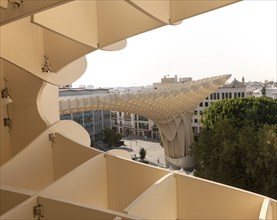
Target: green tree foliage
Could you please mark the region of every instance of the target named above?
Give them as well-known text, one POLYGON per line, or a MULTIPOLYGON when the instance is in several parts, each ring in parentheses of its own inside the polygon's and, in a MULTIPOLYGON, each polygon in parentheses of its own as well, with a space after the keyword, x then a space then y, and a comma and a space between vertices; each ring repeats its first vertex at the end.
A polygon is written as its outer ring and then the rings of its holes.
POLYGON ((122 138, 121 134, 117 133, 112 129, 108 128, 105 128, 103 132, 104 137, 103 142, 108 144, 109 147, 118 145, 118 143, 122 138))
POLYGON ((145 158, 147 153, 145 149, 143 148, 141 148, 139 152, 141 161, 143 162, 145 158))
POLYGON ((202 132, 192 147, 192 153, 197 161, 197 166, 195 170, 195 175, 204 178, 230 185, 262 194, 277 199, 277 130, 276 109, 274 113, 271 108, 276 108, 276 100, 264 98, 254 98, 235 100, 225 100, 218 104, 214 103, 204 114, 204 127, 202 132), (249 112, 253 118, 245 115, 249 112), (216 109, 217 105, 221 110, 216 109))
POLYGON ((207 129, 213 128, 219 119, 228 118, 230 123, 235 127, 239 127, 240 128, 246 125, 252 125, 256 128, 258 128, 263 124, 270 124, 272 125, 277 124, 277 100, 273 100, 272 98, 266 97, 261 97, 257 98, 253 97, 248 97, 250 98, 246 98, 228 99, 219 101, 214 103, 208 108, 204 112, 202 119, 203 127, 207 129))

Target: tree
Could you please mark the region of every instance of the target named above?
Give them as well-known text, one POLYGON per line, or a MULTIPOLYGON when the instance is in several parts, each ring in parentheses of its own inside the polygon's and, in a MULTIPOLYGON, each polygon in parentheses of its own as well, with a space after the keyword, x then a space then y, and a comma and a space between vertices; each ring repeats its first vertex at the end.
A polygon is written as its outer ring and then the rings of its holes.
POLYGON ((143 148, 141 148, 139 152, 141 161, 143 162, 145 158, 147 153, 145 149, 143 148))
POLYGON ((218 104, 216 103, 204 112, 203 122, 204 126, 202 132, 192 146, 192 153, 198 163, 195 169, 195 175, 204 178, 230 185, 262 194, 277 199, 277 130, 276 115, 270 115, 272 110, 266 107, 276 108, 276 100, 264 98, 250 98, 246 100, 225 100, 218 104), (255 120, 246 115, 249 111, 255 120))
POLYGON ((261 90, 262 96, 265 96, 266 94, 266 86, 264 85, 261 90))
POLYGON ((219 119, 228 118, 230 123, 235 127, 239 127, 240 128, 246 125, 252 125, 256 128, 258 128, 263 124, 270 124, 272 125, 277 124, 277 100, 267 97, 258 97, 260 98, 252 97, 247 98, 227 99, 223 100, 213 103, 210 107, 205 110, 201 120, 204 128, 208 129, 213 128, 219 119))
POLYGON ((103 142, 108 144, 109 147, 118 145, 118 143, 122 138, 122 136, 118 133, 116 133, 113 129, 107 128, 106 127, 103 131, 103 133, 104 137, 103 142))

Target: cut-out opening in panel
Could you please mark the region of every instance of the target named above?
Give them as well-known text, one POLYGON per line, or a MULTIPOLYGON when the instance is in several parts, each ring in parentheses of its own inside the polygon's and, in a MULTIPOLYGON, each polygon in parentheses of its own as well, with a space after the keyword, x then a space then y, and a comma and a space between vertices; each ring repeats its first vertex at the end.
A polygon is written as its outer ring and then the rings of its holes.
POLYGON ((52 147, 53 147, 54 169, 55 175, 55 179, 59 178, 71 170, 75 168, 84 162, 102 153, 102 152, 93 148, 81 145, 76 143, 62 135, 58 133, 56 133, 52 147))
POLYGON ((38 219, 34 216, 33 212, 33 208, 38 204, 38 200, 37 196, 33 196, 22 203, 18 205, 4 214, 0 216, 1 220, 5 220, 10 219, 8 220, 23 219, 38 219))
POLYGON ((104 154, 100 154, 84 163, 79 166, 43 190, 40 195, 49 197, 54 198, 66 200, 77 204, 89 206, 94 207, 104 208, 108 208, 107 176, 106 167, 106 159, 104 154))
POLYGON ((121 213, 106 209, 94 207, 83 206, 75 203, 75 204, 71 202, 44 197, 39 197, 39 203, 42 205, 43 209, 43 216, 45 220, 49 219, 89 219, 87 220, 93 219, 97 220, 104 219, 115 219, 126 220, 137 219, 137 218, 121 213))
POLYGON ((249 192, 240 189, 210 181, 190 176, 177 174, 177 193, 178 219, 248 219, 258 219, 260 211, 264 198, 263 196, 249 192))
MULTIPOLYGON (((4 85, 8 90, 9 96, 12 101, 6 104, 7 117, 11 118, 11 124, 7 127, 9 127, 10 144, 11 157, 15 155, 23 149, 34 139, 42 132, 47 128, 46 124, 40 116, 37 106, 37 96, 39 92, 43 85, 43 81, 24 70, 20 68, 16 65, 8 62, 0 57, 1 67, 1 77, 4 77, 4 85)), ((2 39, 2 32, 1 37, 2 39)))
MULTIPOLYGON (((37 13, 33 16, 33 22, 47 29, 69 38, 92 48, 104 48, 110 45, 123 40, 127 38, 149 30, 164 26, 165 24, 159 21, 143 11, 137 8, 125 1, 73 1, 67 4, 59 6, 43 12, 37 13), (53 19, 57 22, 52 22, 53 19), (77 15, 78 20, 75 19, 77 15)), ((120 46, 111 48, 109 49, 120 49, 125 47, 120 46)))
POLYGON ((12 187, 1 185, 0 188, 0 216, 15 207, 29 198, 37 192, 34 191, 26 190, 12 187))
POLYGON ((174 173, 170 173, 165 176, 152 185, 132 203, 124 210, 127 213, 145 219, 177 219, 177 209, 176 186, 176 179, 174 173))
POLYGON ((93 207, 106 208, 116 211, 123 212, 126 207, 153 184, 168 173, 168 171, 158 168, 156 168, 129 160, 103 153, 96 156, 79 166, 61 178, 41 192, 41 195, 59 199, 67 200, 79 204, 93 207))
POLYGON ((45 81, 57 85, 64 85, 69 84, 75 81, 83 74, 86 67, 86 62, 83 57, 96 49, 85 45, 74 40, 72 40, 67 37, 43 28, 35 24, 31 23, 31 17, 26 17, 8 24, 0 27, 1 35, 0 43, 1 49, 1 57, 45 81), (61 70, 68 65, 70 65, 72 72, 67 72, 69 69, 68 67, 65 71, 61 70), (16 36, 21 36, 20 38, 16 36))
POLYGON ((85 138, 81 142, 85 143, 88 135, 86 131, 81 126, 74 122, 66 121, 60 121, 48 128, 24 149, 2 166, 0 168, 1 184, 30 190, 39 191, 66 173, 93 157, 101 153, 100 151, 74 142, 64 136, 65 135, 69 136, 72 132, 85 138), (70 126, 66 129, 62 128, 64 126, 70 126), (62 130, 63 135, 59 133, 61 128, 62 130))
POLYGON ((109 203, 109 207, 110 209, 122 212, 123 210, 141 194, 157 181, 164 176, 169 173, 168 171, 163 169, 154 167, 140 163, 117 157, 111 155, 107 155, 107 165, 108 181, 109 203))
POLYGON ((136 217, 107 209, 94 207, 90 207, 83 205, 78 204, 60 199, 55 199, 44 196, 34 196, 7 212, 3 215, 1 215, 1 219, 7 219, 11 220, 18 219, 43 219, 47 220, 60 219, 85 219, 89 220, 94 219, 100 220, 104 219, 129 220, 139 220, 136 217))

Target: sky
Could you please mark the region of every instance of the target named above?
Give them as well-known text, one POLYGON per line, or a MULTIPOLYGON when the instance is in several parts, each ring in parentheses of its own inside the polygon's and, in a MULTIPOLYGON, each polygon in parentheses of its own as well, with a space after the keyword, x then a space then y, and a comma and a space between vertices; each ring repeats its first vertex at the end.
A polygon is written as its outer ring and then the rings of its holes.
POLYGON ((165 76, 191 77, 195 80, 203 78, 225 74, 233 74, 229 81, 235 78, 239 80, 244 76, 246 81, 259 81, 270 80, 277 81, 277 66, 276 25, 277 0, 246 0, 197 16, 184 20, 180 25, 165 26, 127 39, 127 46, 123 50, 110 52, 98 50, 89 54, 86 56, 88 64, 86 72, 77 81, 73 83, 73 87, 79 87, 79 85, 92 85, 96 88, 100 87, 141 86, 151 85, 155 82, 160 82, 160 79, 165 76))

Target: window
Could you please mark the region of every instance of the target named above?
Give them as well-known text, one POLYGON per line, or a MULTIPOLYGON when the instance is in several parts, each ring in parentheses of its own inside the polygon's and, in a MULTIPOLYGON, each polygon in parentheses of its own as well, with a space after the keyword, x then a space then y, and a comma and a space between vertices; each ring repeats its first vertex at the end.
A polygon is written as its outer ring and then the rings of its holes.
POLYGON ((229 98, 232 99, 232 93, 230 91, 229 96, 229 98))
POLYGON ((241 93, 239 91, 238 93, 238 97, 241 97, 241 93))
POLYGON ((226 91, 225 96, 227 100, 228 98, 228 93, 226 91))
POLYGON ((198 123, 198 119, 196 117, 194 120, 194 123, 198 123))
POLYGON ((198 134, 198 127, 192 127, 193 132, 194 134, 198 134))
POLYGON ((202 102, 198 105, 201 107, 203 107, 203 102, 202 102))
POLYGON ((242 93, 242 97, 245 97, 245 93, 243 91, 242 93))
POLYGON ((61 115, 60 118, 62 120, 66 120, 71 119, 71 114, 63 114, 65 115, 61 115))
POLYGON ((147 123, 139 123, 139 129, 149 129, 149 127, 147 123))
POLYGON ((203 115, 203 111, 200 111, 200 115, 203 115))
POLYGON ((143 116, 139 115, 138 117, 139 121, 148 121, 148 118, 147 118, 143 116))
POLYGON ((250 91, 246 93, 248 97, 249 96, 252 96, 253 95, 253 91, 250 91))
POLYGON ((158 132, 159 130, 156 126, 155 124, 152 128, 153 131, 158 132))
POLYGON ((197 115, 198 113, 196 109, 194 112, 194 115, 197 115))
POLYGON ((222 95, 222 99, 224 99, 224 93, 220 94, 222 95))
POLYGON ((209 103, 208 105, 208 102, 205 102, 205 107, 208 107, 209 103))
POLYGON ((220 99, 220 93, 217 93, 217 99, 220 99))
POLYGON ((210 94, 210 99, 213 100, 213 94, 210 94))
POLYGON ((234 92, 234 98, 237 98, 237 92, 234 92))
POLYGON ((213 93, 213 99, 216 100, 216 93, 213 93))

